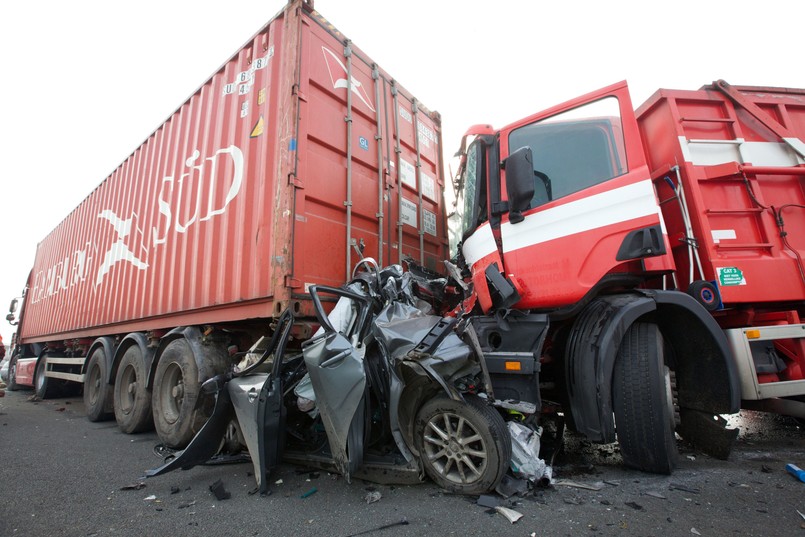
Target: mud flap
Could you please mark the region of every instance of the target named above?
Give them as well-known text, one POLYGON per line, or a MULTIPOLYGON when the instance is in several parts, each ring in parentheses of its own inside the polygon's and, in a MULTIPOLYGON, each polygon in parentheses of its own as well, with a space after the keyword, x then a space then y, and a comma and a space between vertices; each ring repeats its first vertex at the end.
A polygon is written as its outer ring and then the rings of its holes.
POLYGON ((727 421, 720 416, 711 414, 696 410, 680 408, 681 425, 677 428, 680 435, 698 449, 709 455, 719 459, 726 460, 739 433, 739 429, 726 429, 727 421))
POLYGON ((225 434, 228 425, 234 414, 232 402, 227 389, 221 389, 217 395, 213 412, 210 417, 184 450, 176 453, 174 457, 160 467, 145 472, 146 477, 153 477, 164 474, 177 469, 187 470, 195 466, 206 462, 217 453, 222 439, 225 434))

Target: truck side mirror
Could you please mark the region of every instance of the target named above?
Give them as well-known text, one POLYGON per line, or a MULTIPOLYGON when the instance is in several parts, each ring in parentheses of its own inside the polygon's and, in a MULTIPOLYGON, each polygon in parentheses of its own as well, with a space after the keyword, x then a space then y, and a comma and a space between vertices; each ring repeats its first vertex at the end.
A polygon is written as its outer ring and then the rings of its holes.
POLYGON ((9 312, 12 313, 16 312, 17 309, 18 301, 15 297, 11 302, 9 308, 9 312))
POLYGON ((533 157, 531 148, 526 146, 516 150, 512 153, 501 163, 506 172, 506 185, 509 203, 509 221, 513 224, 521 222, 524 218, 522 212, 528 209, 535 191, 534 178, 533 157))

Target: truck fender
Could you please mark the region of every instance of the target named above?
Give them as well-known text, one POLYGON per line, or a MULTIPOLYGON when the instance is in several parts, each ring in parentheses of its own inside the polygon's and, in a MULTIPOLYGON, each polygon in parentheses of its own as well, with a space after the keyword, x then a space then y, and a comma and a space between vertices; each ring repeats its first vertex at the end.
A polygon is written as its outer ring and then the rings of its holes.
POLYGON ((169 343, 180 338, 186 339, 192 350, 194 359, 198 370, 198 380, 200 385, 206 380, 225 371, 229 365, 229 356, 225 347, 216 344, 211 345, 204 342, 201 330, 195 326, 176 327, 162 337, 153 355, 149 370, 147 382, 147 388, 152 389, 156 370, 160 357, 169 343))
MULTIPOLYGON (((86 374, 89 360, 95 350, 99 347, 103 348, 106 361, 106 371, 111 372, 116 350, 116 346, 114 338, 110 337, 98 337, 91 345, 87 352, 84 363, 81 370, 81 374, 86 374)), ((109 378, 101 379, 108 384, 112 384, 114 380, 114 374, 109 373, 109 378)))
POLYGON ((634 293, 600 297, 591 302, 578 317, 571 330, 566 351, 565 371, 572 415, 578 431, 584 433, 591 441, 607 443, 616 440, 612 404, 612 379, 615 362, 622 338, 630 326, 643 316, 651 315, 651 321, 657 324, 671 350, 668 357, 670 367, 676 372, 679 407, 712 415, 737 412, 740 405, 740 389, 737 370, 724 334, 709 312, 693 298, 683 292, 658 290, 641 290, 634 293))
POLYGON ((148 346, 148 339, 144 333, 134 332, 125 336, 116 349, 110 370, 110 376, 109 383, 114 384, 120 362, 123 356, 128 349, 135 345, 139 346, 143 359, 145 372, 149 370, 152 364, 155 350, 148 346))
POLYGON ((672 346, 681 407, 713 414, 729 414, 740 410, 741 394, 739 373, 725 334, 711 314, 695 299, 682 291, 643 291, 656 302, 658 308, 657 323, 666 339, 672 346))

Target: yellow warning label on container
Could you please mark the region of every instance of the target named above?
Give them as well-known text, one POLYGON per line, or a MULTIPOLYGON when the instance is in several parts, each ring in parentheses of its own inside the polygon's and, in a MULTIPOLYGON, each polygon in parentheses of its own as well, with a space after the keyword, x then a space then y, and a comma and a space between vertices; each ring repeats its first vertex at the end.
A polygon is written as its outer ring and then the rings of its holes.
POLYGON ((250 134, 250 138, 255 138, 263 134, 264 130, 264 119, 262 115, 261 115, 256 123, 253 128, 250 134))

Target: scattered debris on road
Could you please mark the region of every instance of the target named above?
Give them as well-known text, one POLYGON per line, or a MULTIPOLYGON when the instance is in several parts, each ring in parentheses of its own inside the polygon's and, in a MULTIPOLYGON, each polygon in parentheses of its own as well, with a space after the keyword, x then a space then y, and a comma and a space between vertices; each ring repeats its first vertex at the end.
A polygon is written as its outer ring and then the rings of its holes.
POLYGON ((223 482, 219 479, 211 485, 210 485, 209 489, 215 496, 217 500, 221 501, 226 500, 231 498, 231 493, 225 489, 223 482))

